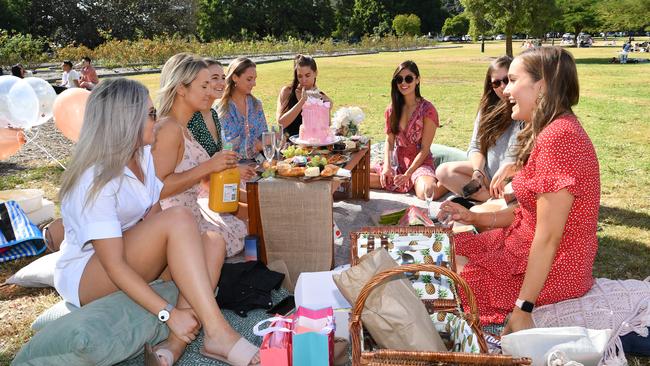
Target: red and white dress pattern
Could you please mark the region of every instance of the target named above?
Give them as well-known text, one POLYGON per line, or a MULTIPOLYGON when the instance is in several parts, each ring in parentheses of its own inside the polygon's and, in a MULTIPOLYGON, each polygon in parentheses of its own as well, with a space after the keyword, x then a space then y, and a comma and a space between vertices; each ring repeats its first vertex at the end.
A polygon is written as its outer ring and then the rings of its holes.
POLYGON ((470 259, 460 275, 468 282, 477 298, 481 323, 486 324, 503 323, 507 314, 512 311, 523 282, 531 246, 535 234, 537 195, 567 189, 575 198, 568 217, 560 244, 547 279, 536 303, 539 306, 582 296, 589 291, 593 283, 592 268, 598 245, 596 233, 600 199, 600 183, 599 166, 594 147, 586 132, 574 115, 564 115, 551 122, 537 137, 535 146, 525 167, 514 177, 512 185, 520 206, 516 209, 513 223, 508 228, 496 229, 476 235, 467 233, 456 236, 456 253, 470 259))

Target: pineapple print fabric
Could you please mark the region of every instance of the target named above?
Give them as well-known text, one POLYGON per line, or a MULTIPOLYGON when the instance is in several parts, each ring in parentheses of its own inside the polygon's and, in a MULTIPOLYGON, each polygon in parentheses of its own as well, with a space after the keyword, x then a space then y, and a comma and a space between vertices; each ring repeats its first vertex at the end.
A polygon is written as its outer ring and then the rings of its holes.
MULTIPOLYGON (((387 233, 389 234, 361 234, 357 241, 357 252, 360 257, 372 250, 384 247, 395 261, 399 264, 434 264, 451 268, 450 253, 450 239, 445 233, 436 233, 431 236, 420 234, 404 235, 387 233)), ((432 272, 415 272, 407 275, 417 294, 422 300, 445 299, 454 299, 453 282, 448 278, 432 272)))
POLYGON ((441 336, 448 350, 452 352, 480 353, 480 346, 476 335, 470 325, 462 318, 452 313, 444 312, 436 312, 430 315, 436 330, 441 336))

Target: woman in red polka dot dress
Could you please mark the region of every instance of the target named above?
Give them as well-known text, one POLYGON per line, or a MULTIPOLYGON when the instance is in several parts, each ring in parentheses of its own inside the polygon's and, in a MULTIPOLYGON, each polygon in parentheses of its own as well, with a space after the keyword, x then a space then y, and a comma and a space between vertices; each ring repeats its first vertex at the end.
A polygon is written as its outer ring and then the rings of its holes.
POLYGON ((468 282, 477 298, 482 324, 501 323, 512 313, 503 334, 534 327, 530 311, 536 305, 543 305, 583 296, 593 285, 592 268, 598 245, 596 234, 600 195, 599 167, 593 144, 571 109, 579 100, 579 88, 575 62, 570 53, 558 47, 545 47, 526 51, 514 59, 509 70, 510 82, 504 92, 513 104, 512 119, 525 121, 525 125, 518 138, 517 164, 521 169, 511 182, 520 206, 493 213, 473 213, 452 202, 443 202, 440 218, 450 213, 453 220, 473 225, 486 230, 480 234, 461 234, 455 239, 460 273, 468 282))

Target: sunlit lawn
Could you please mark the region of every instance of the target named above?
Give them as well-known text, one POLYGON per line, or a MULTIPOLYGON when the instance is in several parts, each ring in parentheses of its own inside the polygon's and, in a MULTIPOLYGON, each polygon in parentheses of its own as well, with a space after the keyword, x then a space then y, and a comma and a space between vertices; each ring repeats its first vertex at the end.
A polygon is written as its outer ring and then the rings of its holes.
MULTIPOLYGON (((650 275, 650 155, 650 63, 621 65, 608 63, 620 47, 597 47, 589 49, 570 49, 577 59, 581 88, 580 102, 575 110, 596 146, 601 170, 602 192, 599 232, 600 246, 594 273, 596 277, 644 279, 650 275)), ((375 141, 383 139, 384 124, 383 113, 389 101, 390 81, 394 68, 403 60, 411 59, 417 62, 422 76, 422 95, 432 101, 438 110, 443 127, 437 131, 435 142, 465 149, 468 143, 486 68, 491 59, 504 53, 504 45, 500 43, 488 43, 484 54, 480 53, 478 45, 466 45, 456 48, 317 59, 319 68, 318 86, 334 100, 335 106, 353 105, 361 107, 367 115, 361 130, 375 141)), ((253 93, 262 100, 269 123, 275 122, 276 97, 281 87, 291 81, 292 73, 290 61, 258 65, 257 86, 253 93)), ((0 325, 0 363, 11 359, 20 346, 30 335, 28 325, 43 307, 38 305, 37 310, 20 307, 24 315, 22 320, 9 326, 0 325)), ((44 167, 33 172, 22 172, 0 179, 0 190, 17 187, 47 187, 53 191, 61 171, 54 167, 44 167)), ((4 323, 15 315, 17 305, 32 301, 56 302, 55 296, 37 291, 4 293, 0 297, 0 321, 4 323)), ((132 76, 148 86, 154 96, 158 86, 159 74, 132 76)), ((26 260, 1 269, 0 281, 18 268, 30 261, 26 260)), ((650 58, 650 54, 640 53, 631 57, 650 58)), ((520 43, 516 42, 514 50, 518 53, 520 43)))

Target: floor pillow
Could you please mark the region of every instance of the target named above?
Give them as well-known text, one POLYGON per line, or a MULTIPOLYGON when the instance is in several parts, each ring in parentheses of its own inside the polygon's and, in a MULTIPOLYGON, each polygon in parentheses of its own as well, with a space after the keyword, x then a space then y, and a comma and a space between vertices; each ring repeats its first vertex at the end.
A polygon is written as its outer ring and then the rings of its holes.
POLYGON ((60 256, 60 252, 59 252, 49 254, 37 259, 21 269, 5 281, 6 284, 12 284, 24 287, 53 287, 53 281, 54 269, 56 262, 60 256))
POLYGON ((31 325, 31 329, 35 331, 39 331, 52 322, 70 313, 71 312, 79 309, 80 308, 63 300, 57 303, 38 316, 31 325))
MULTIPOLYGON (((120 291, 95 301, 52 322, 33 336, 31 340, 22 347, 12 364, 17 365, 42 365, 46 364, 71 366, 76 365, 112 365, 129 358, 137 356, 142 350, 145 343, 157 344, 168 336, 168 328, 157 319, 157 317, 135 303, 124 292, 120 291)), ((160 282, 152 285, 153 289, 168 302, 173 304, 177 302, 178 290, 173 282, 160 282)))

